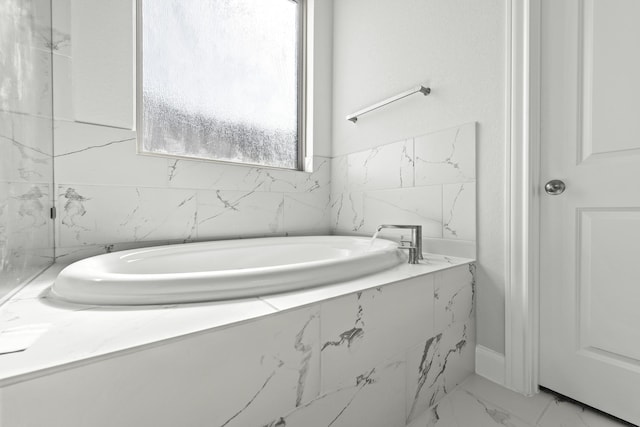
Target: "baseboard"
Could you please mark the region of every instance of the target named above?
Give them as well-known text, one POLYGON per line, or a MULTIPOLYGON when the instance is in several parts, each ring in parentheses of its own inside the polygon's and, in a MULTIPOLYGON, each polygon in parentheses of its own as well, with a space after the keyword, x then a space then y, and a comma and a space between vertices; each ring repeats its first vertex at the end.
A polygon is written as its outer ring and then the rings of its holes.
POLYGON ((479 375, 488 379, 497 384, 504 385, 505 381, 505 356, 492 350, 480 345, 477 345, 475 354, 476 372, 479 375))

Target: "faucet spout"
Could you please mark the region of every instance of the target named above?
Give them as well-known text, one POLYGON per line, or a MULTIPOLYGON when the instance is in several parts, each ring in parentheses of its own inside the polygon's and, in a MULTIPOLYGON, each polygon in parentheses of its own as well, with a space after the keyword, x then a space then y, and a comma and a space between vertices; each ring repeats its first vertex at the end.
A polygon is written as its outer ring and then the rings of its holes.
POLYGON ((422 225, 406 225, 384 224, 377 227, 377 233, 386 228, 393 229, 406 229, 411 230, 411 247, 414 248, 415 256, 410 256, 409 263, 417 263, 417 260, 423 260, 422 247, 422 225))

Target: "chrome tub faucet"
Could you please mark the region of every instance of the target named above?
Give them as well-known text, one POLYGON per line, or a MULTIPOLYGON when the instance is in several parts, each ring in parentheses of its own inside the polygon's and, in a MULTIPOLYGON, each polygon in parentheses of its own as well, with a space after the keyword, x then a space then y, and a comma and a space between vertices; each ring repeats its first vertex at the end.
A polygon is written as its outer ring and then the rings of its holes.
POLYGON ((400 225, 384 224, 377 227, 376 235, 383 229, 387 228, 392 229, 404 229, 411 230, 411 240, 401 240, 397 249, 408 250, 409 256, 409 264, 418 264, 419 260, 423 260, 422 247, 422 225, 400 225), (405 246, 405 244, 409 244, 409 246, 405 246))

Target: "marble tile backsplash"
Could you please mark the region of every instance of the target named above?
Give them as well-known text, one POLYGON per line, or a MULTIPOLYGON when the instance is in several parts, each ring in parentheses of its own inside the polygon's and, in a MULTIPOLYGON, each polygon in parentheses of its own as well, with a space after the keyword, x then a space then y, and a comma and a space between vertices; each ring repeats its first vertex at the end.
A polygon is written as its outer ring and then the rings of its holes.
POLYGON ((0 8, 0 221, 0 299, 53 262, 53 224, 49 217, 53 199, 52 120, 51 28, 51 2, 47 0, 5 0, 0 8))
POLYGON ((131 131, 57 119, 54 124, 56 173, 56 195, 58 212, 56 240, 60 259, 71 259, 120 249, 135 243, 141 246, 151 242, 158 244, 227 238, 278 236, 290 234, 327 234, 330 230, 330 159, 318 157, 314 158, 314 172, 310 173, 139 155, 136 151, 136 133, 131 131))
POLYGON ((331 178, 331 224, 333 231, 338 233, 372 235, 379 224, 419 224, 423 226, 423 236, 426 250, 445 254, 474 257, 476 234, 476 155, 476 123, 469 123, 457 127, 383 145, 367 150, 333 158, 331 178))

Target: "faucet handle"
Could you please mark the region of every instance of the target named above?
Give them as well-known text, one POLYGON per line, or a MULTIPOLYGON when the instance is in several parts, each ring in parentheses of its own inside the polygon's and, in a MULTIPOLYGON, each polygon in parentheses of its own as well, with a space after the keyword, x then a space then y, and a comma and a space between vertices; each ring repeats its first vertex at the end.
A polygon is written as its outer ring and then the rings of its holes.
POLYGON ((409 251, 408 252, 409 257, 408 262, 410 264, 418 264, 419 262, 417 247, 413 246, 398 246, 398 249, 405 250, 409 251))

